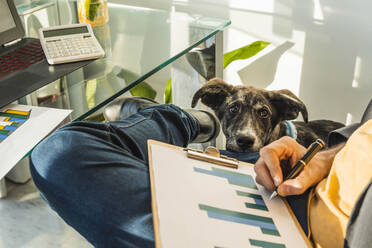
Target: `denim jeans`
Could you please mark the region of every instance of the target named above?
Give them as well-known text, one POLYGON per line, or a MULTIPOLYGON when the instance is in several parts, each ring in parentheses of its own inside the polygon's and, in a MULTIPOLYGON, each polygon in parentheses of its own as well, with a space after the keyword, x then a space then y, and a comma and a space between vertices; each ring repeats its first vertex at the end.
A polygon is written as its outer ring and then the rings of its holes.
MULTIPOLYGON (((31 163, 30 168, 33 179, 42 196, 55 211, 70 225, 74 228, 96 247, 154 247, 151 204, 151 199, 147 152, 147 140, 152 139, 179 146, 185 147, 196 137, 200 129, 198 122, 188 113, 173 105, 159 105, 146 108, 124 120, 108 123, 76 122, 64 126, 53 133, 38 145, 31 154, 31 163)), ((255 162, 259 154, 235 154, 238 158, 250 162, 255 162)), ((305 205, 300 209, 306 209, 305 205)))

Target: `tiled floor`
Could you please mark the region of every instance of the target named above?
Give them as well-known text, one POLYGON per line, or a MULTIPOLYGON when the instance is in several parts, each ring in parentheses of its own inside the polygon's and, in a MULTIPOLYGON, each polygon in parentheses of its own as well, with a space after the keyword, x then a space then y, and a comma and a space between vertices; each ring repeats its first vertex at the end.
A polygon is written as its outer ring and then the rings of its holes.
POLYGON ((0 199, 0 248, 53 248, 57 247, 66 248, 85 248, 92 247, 88 242, 73 229, 69 226, 51 210, 41 198, 31 180, 25 184, 14 184, 7 181, 8 195, 6 198, 0 199))

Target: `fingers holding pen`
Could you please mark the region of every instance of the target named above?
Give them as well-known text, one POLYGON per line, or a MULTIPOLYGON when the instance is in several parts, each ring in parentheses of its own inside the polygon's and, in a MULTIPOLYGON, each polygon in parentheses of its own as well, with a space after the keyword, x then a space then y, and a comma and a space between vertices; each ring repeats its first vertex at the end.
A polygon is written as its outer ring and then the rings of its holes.
POLYGON ((264 161, 261 156, 260 158, 256 163, 254 167, 254 168, 256 175, 256 182, 261 185, 265 187, 267 190, 271 191, 275 190, 275 185, 268 169, 266 166, 265 161, 264 161))
POLYGON ((308 187, 306 187, 300 179, 299 181, 297 177, 296 179, 290 179, 283 182, 277 189, 278 194, 282 196, 297 195, 304 193, 308 187))
POLYGON ((281 138, 280 140, 274 142, 264 147, 260 151, 260 158, 256 163, 254 168, 256 173, 256 181, 267 189, 271 191, 275 190, 276 186, 280 185, 282 181, 282 172, 280 166, 280 160, 281 154, 285 146, 281 138))
POLYGON ((323 167, 316 157, 315 157, 312 162, 311 161, 296 178, 287 180, 282 183, 277 189, 278 194, 282 196, 297 195, 304 193, 308 188, 314 185, 320 181, 324 176, 324 175, 319 168, 319 164, 321 168, 322 167, 323 167))
POLYGON ((268 190, 272 191, 277 187, 283 182, 283 175, 282 170, 280 165, 283 160, 296 161, 300 157, 301 157, 305 150, 305 148, 298 144, 296 141, 289 137, 282 137, 282 138, 266 146, 260 150, 260 158, 255 165, 256 179, 257 183, 261 184, 268 190))
POLYGON ((305 168, 296 178, 287 180, 282 183, 277 189, 278 194, 282 196, 297 195, 304 193, 307 189, 319 181, 317 178, 312 175, 312 171, 311 167, 305 167, 305 168))
POLYGON ((277 154, 283 149, 280 144, 275 144, 275 146, 267 146, 260 150, 260 158, 262 158, 265 167, 266 167, 269 172, 270 176, 276 187, 280 185, 283 179, 282 172, 280 165, 279 154, 281 153, 277 154))

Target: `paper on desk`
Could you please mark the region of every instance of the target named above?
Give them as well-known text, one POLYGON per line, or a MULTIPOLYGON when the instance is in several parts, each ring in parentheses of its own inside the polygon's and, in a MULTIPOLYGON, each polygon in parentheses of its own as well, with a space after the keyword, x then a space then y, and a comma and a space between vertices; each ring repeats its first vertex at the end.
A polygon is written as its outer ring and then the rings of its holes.
POLYGON ((12 133, 12 134, 0 143, 0 179, 4 177, 29 151, 59 125, 73 110, 65 110, 41 107, 30 106, 14 104, 11 104, 0 109, 0 111, 4 111, 8 109, 28 111, 31 107, 31 113, 29 119, 12 133))

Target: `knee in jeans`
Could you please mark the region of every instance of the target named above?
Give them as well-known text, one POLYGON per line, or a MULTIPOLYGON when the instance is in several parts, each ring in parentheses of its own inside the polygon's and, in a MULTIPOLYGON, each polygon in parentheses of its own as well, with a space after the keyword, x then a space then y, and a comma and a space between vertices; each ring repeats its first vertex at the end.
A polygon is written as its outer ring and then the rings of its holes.
POLYGON ((63 128, 56 131, 36 146, 31 155, 31 167, 41 176, 45 176, 42 174, 51 173, 55 170, 59 170, 63 167, 65 170, 69 166, 71 159, 82 149, 79 147, 84 138, 82 132, 75 132, 68 129, 70 128, 63 128))

